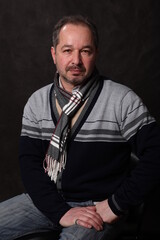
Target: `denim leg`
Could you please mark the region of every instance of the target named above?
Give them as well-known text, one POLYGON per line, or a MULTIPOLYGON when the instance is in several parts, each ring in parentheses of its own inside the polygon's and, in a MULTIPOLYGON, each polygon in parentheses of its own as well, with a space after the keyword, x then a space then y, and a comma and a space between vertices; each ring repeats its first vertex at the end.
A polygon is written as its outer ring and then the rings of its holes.
POLYGON ((38 232, 52 230, 54 229, 53 223, 38 210, 34 205, 28 194, 22 194, 5 201, 0 203, 0 240, 10 240, 26 235, 26 234, 38 232))
MULTIPOLYGON (((60 239, 58 240, 112 240, 116 239, 119 234, 121 231, 124 220, 125 219, 121 219, 121 220, 113 224, 109 224, 105 223, 102 231, 96 231, 93 227, 92 229, 88 229, 84 227, 78 225, 74 225, 70 227, 64 228, 63 227, 62 231, 60 235, 60 239)), ((89 202, 79 203, 68 203, 73 207, 80 206, 84 206, 93 205, 93 202, 91 201, 87 201, 89 202)))
MULTIPOLYGON (((27 234, 39 232, 52 230, 56 230, 52 222, 39 211, 34 205, 28 194, 22 194, 1 203, 0 204, 0 240, 12 240, 18 237, 21 237, 27 234)), ((120 221, 114 224, 104 224, 104 228, 103 231, 96 231, 93 227, 92 229, 88 229, 78 225, 74 225, 70 227, 62 229, 59 240, 107 240, 113 240, 118 234, 121 227, 123 221, 120 221)), ((82 203, 69 203, 72 207, 81 206, 87 206, 94 205, 92 201, 82 203)))
POLYGON ((62 231, 60 235, 60 239, 58 240, 112 240, 117 239, 121 231, 122 226, 122 222, 117 222, 119 223, 111 224, 107 224, 105 223, 102 231, 96 231, 93 227, 92 229, 88 229, 84 227, 78 225, 74 225, 70 227, 64 228, 63 227, 62 231))

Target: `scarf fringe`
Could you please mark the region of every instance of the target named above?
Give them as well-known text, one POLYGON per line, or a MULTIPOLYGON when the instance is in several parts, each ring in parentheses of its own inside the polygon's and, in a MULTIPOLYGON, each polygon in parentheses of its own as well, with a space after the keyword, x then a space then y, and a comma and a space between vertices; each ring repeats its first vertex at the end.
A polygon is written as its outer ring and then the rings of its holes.
POLYGON ((52 158, 51 156, 47 155, 46 156, 46 157, 43 163, 43 167, 45 171, 45 173, 47 172, 49 177, 50 177, 52 182, 53 180, 56 184, 58 173, 61 172, 64 168, 65 170, 65 163, 66 165, 64 153, 61 157, 61 158, 60 162, 52 158))

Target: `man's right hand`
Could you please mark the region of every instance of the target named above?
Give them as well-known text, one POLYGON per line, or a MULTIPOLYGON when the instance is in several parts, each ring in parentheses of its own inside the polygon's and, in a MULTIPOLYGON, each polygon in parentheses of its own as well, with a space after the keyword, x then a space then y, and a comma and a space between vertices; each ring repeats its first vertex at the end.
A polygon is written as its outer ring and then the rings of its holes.
POLYGON ((67 212, 64 215, 60 220, 60 225, 64 227, 68 227, 74 225, 75 223, 82 226, 87 228, 91 228, 93 227, 98 231, 99 231, 103 229, 103 221, 99 214, 96 211, 96 207, 94 206, 89 206, 87 207, 78 207, 72 208, 67 212))

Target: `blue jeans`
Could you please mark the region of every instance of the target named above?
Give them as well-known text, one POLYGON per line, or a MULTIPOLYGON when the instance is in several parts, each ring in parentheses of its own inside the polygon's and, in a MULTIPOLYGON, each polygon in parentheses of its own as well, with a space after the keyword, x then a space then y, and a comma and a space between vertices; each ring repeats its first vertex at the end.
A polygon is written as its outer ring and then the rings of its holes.
MULTIPOLYGON (((36 208, 28 194, 22 194, 12 198, 1 203, 0 204, 0 240, 10 240, 27 235, 32 233, 50 231, 57 230, 53 223, 36 208)), ((74 225, 70 227, 64 228, 62 229, 59 240, 104 240, 102 239, 109 240, 114 239, 118 235, 120 230, 123 223, 123 219, 114 224, 104 224, 104 231, 96 231, 94 228, 90 229, 85 228, 78 225, 74 225)), ((92 200, 87 202, 79 203, 67 203, 73 207, 80 206, 86 206, 93 205, 92 200)))

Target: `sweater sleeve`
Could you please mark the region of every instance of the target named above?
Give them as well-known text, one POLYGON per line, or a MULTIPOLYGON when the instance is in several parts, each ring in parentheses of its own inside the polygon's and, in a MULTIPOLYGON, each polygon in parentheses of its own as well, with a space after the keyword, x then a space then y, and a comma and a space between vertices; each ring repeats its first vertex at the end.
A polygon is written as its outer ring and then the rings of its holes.
POLYGON ((137 166, 132 170, 129 176, 125 179, 117 190, 108 200, 110 206, 113 212, 117 215, 123 214, 128 211, 130 207, 140 204, 155 186, 160 183, 160 126, 156 122, 154 118, 150 115, 146 107, 138 96, 134 92, 130 91, 124 98, 121 104, 121 132, 123 137, 128 141, 131 146, 132 151, 139 159, 137 166))
MULTIPOLYGON (((50 179, 43 169, 43 162, 49 142, 50 141, 42 138, 45 138, 42 133, 42 122, 45 117, 41 115, 41 120, 39 116, 37 120, 37 114, 40 113, 40 108, 38 109, 38 113, 36 113, 36 107, 34 110, 34 102, 32 97, 25 107, 23 116, 22 129, 20 140, 19 157, 22 180, 24 184, 25 188, 27 192, 30 196, 34 203, 37 208, 53 222, 56 226, 60 228, 59 221, 64 214, 71 208, 65 201, 63 197, 57 190, 56 185, 50 179)), ((48 134, 50 128, 46 128, 45 134, 48 134)), ((45 109, 46 112, 47 105, 45 109)), ((46 120, 49 121, 49 119, 46 120)))

